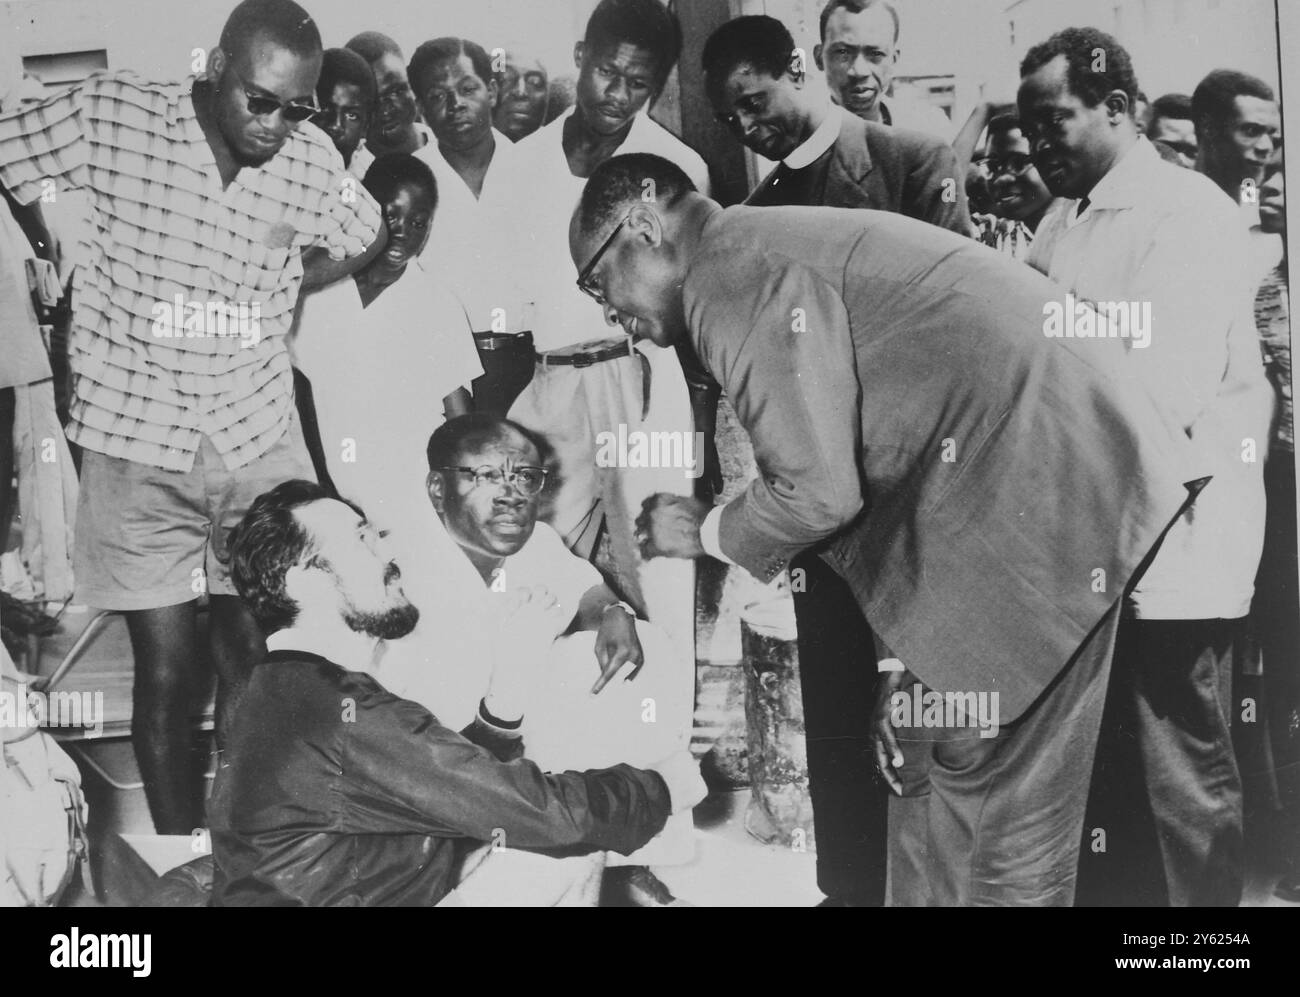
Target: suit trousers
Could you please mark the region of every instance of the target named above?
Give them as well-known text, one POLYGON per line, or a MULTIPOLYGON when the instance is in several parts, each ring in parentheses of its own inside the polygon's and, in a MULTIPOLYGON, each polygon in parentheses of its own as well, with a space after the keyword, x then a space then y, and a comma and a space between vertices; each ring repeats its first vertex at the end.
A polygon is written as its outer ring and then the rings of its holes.
POLYGON ((1126 620, 1121 624, 1088 816, 1090 834, 1104 833, 1105 850, 1089 849, 1085 854, 1080 903, 1114 905, 1237 906, 1243 889, 1242 788, 1231 739, 1231 685, 1234 655, 1240 652, 1246 639, 1246 620, 1126 620))
POLYGON ((890 800, 890 861, 889 904, 895 906, 1070 906, 1074 900, 1081 831, 1119 620, 1118 600, 1091 632, 1056 678, 1023 715, 999 727, 995 737, 981 737, 980 731, 967 727, 897 729, 905 766, 899 772, 906 798, 890 800))
POLYGON ((816 845, 818 886, 825 895, 868 906, 881 906, 885 887, 887 790, 874 772, 870 726, 877 676, 874 637, 852 592, 842 577, 813 552, 805 552, 792 559, 791 568, 807 752, 807 760, 816 845))

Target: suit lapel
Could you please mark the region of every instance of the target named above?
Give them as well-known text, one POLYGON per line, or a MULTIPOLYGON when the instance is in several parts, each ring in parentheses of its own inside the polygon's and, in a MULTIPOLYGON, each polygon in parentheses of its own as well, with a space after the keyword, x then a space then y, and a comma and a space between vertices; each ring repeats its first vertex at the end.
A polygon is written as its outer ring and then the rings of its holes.
POLYGON ((867 143, 866 129, 860 119, 845 111, 828 173, 825 192, 823 200, 825 204, 841 207, 863 208, 874 207, 865 189, 864 180, 872 172, 873 166, 867 143))

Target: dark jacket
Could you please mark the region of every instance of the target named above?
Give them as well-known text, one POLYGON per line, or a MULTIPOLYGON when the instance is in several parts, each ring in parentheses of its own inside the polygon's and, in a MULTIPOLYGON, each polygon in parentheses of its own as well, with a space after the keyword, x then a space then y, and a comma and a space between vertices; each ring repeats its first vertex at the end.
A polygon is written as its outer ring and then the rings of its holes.
MULTIPOLYGON (((965 191, 965 178, 951 147, 932 135, 865 121, 845 111, 839 136, 832 149, 820 205, 845 208, 870 208, 903 214, 967 236, 972 232, 965 191)), ((764 179, 745 202, 755 206, 781 202, 768 199, 775 193, 769 189, 780 170, 775 170, 764 179)))
POLYGON ((461 735, 445 728, 422 706, 389 693, 369 674, 347 671, 324 658, 298 651, 273 651, 253 674, 231 729, 208 809, 216 864, 214 906, 432 906, 454 888, 455 863, 467 846, 498 841, 509 848, 633 852, 661 830, 670 812, 669 790, 659 775, 622 764, 606 770, 547 775, 521 756, 522 743, 478 721, 461 735))

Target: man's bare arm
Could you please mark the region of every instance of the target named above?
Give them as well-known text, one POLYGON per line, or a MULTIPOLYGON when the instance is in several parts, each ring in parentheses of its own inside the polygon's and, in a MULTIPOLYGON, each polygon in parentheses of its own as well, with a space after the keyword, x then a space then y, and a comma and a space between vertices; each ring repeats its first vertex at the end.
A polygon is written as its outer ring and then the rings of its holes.
POLYGON ((382 225, 374 242, 360 255, 340 260, 331 259, 327 250, 321 247, 315 247, 305 250, 302 255, 304 274, 300 292, 308 292, 323 287, 361 270, 376 258, 383 250, 387 241, 387 230, 382 225))

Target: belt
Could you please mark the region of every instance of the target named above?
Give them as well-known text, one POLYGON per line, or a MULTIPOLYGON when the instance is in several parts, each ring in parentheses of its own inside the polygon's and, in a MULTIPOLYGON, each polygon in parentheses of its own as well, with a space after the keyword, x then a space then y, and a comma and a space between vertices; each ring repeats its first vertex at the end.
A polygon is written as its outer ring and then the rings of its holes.
POLYGON ((570 354, 538 353, 537 360, 545 366, 556 365, 584 368, 606 361, 626 357, 632 354, 630 338, 611 346, 595 349, 578 351, 570 354))
POLYGON ((641 352, 633 348, 631 336, 614 345, 595 349, 583 350, 568 354, 546 353, 536 353, 537 361, 544 366, 570 366, 581 370, 602 362, 632 356, 637 357, 641 366, 643 395, 641 419, 645 419, 649 409, 651 386, 651 370, 648 358, 641 352))
POLYGON ((515 334, 473 333, 473 338, 476 346, 479 350, 488 351, 522 347, 531 348, 532 342, 532 334, 529 330, 515 334))

